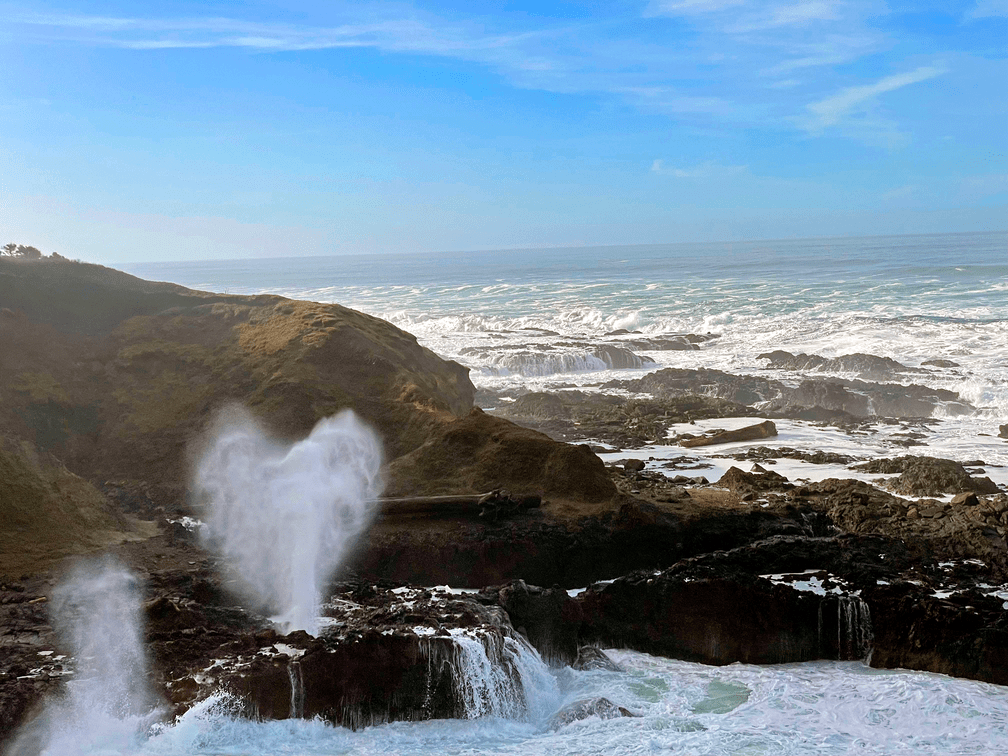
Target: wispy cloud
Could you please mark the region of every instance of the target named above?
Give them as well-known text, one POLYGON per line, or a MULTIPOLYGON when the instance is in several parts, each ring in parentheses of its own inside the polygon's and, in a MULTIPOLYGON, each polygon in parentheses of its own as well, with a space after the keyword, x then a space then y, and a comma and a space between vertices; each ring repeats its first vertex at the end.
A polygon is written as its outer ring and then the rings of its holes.
POLYGON ((602 95, 675 120, 713 128, 725 123, 761 128, 821 130, 883 93, 940 73, 939 69, 925 68, 870 84, 849 87, 827 97, 843 80, 836 68, 885 49, 885 38, 866 23, 879 0, 809 0, 761 4, 748 0, 655 0, 643 11, 651 19, 643 30, 639 19, 609 16, 582 22, 538 19, 533 27, 508 19, 444 17, 403 5, 383 5, 344 9, 330 24, 291 23, 218 17, 149 18, 105 15, 14 13, 9 16, 20 37, 49 44, 54 40, 143 51, 230 48, 263 54, 367 48, 384 52, 440 57, 470 62, 494 71, 515 87, 561 93, 602 95), (662 16, 685 19, 687 31, 662 16))
POLYGON ((646 16, 666 15, 671 16, 681 16, 715 13, 730 8, 735 8, 744 4, 746 0, 653 0, 644 11, 646 16))
POLYGON ((975 6, 967 15, 967 19, 974 19, 996 17, 1008 17, 1008 0, 978 0, 975 6))
POLYGON ((885 77, 871 84, 849 87, 832 96, 808 105, 808 110, 813 116, 813 126, 821 128, 835 125, 845 116, 864 104, 876 99, 879 95, 940 76, 947 71, 943 68, 928 66, 919 68, 914 71, 885 77))
POLYGON ((806 1, 789 4, 769 6, 741 16, 738 20, 728 26, 728 32, 745 33, 794 26, 801 26, 814 22, 835 21, 841 16, 837 7, 841 4, 830 0, 806 0, 806 1))
POLYGON ((202 47, 229 47, 278 52, 335 49, 349 47, 371 47, 389 51, 410 52, 457 57, 475 57, 517 45, 536 34, 479 34, 463 25, 431 24, 414 17, 394 15, 363 23, 350 23, 332 26, 304 26, 266 22, 252 22, 229 18, 189 18, 171 19, 43 14, 25 14, 13 19, 24 26, 47 30, 55 36, 82 43, 138 49, 160 49, 202 47))
POLYGON ((655 174, 672 176, 681 179, 700 179, 719 178, 738 175, 747 172, 747 165, 725 165, 709 161, 687 168, 666 166, 664 159, 655 159, 651 166, 650 171, 655 174))

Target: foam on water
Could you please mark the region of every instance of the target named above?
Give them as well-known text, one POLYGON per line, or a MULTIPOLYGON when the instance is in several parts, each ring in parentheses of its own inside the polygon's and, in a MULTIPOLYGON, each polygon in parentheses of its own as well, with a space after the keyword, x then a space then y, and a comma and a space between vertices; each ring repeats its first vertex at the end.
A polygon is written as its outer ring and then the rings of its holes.
POLYGON ((145 743, 136 753, 166 756, 300 754, 305 755, 403 753, 437 756, 452 754, 626 754, 659 752, 718 754, 786 753, 791 754, 887 754, 1002 753, 1008 745, 1008 700, 1002 687, 923 673, 874 670, 858 662, 823 662, 762 667, 739 665, 712 667, 617 650, 607 651, 625 672, 557 670, 552 708, 527 721, 490 717, 380 725, 354 732, 315 721, 253 722, 230 715, 225 701, 217 700, 192 711, 145 743), (638 716, 604 720, 594 716, 551 731, 547 726, 549 716, 566 703, 602 695, 638 716))

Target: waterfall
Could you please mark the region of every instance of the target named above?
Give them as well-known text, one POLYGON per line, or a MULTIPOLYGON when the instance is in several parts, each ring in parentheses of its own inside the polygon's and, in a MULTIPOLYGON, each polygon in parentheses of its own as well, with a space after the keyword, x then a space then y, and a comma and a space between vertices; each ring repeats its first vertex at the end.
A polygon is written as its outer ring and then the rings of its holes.
POLYGON ((428 658, 428 698, 431 694, 436 681, 442 675, 448 674, 460 708, 459 717, 470 719, 491 715, 513 719, 526 719, 540 716, 550 708, 558 690, 555 679, 537 652, 521 636, 505 631, 468 631, 459 629, 451 631, 451 639, 437 638, 423 639, 422 647, 428 658))
POLYGON ((860 596, 852 595, 826 596, 820 603, 818 609, 818 625, 819 657, 824 658, 835 658, 841 660, 861 660, 867 658, 871 651, 874 638, 869 607, 860 596), (828 605, 831 610, 835 603, 837 620, 834 646, 834 640, 824 621, 824 606, 828 605))
POLYGON ((840 658, 847 659, 865 659, 870 652, 873 641, 873 635, 869 607, 860 597, 851 595, 838 597, 838 653, 840 658))
POLYGON ((289 719, 299 719, 304 717, 305 692, 302 669, 300 662, 296 659, 292 659, 288 666, 288 672, 291 688, 291 693, 289 719))

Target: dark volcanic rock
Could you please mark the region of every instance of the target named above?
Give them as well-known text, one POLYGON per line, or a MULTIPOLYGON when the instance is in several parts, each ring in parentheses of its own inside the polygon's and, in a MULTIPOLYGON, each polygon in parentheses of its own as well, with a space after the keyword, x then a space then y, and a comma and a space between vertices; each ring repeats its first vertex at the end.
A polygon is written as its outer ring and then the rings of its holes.
POLYGON ((930 366, 942 368, 951 368, 960 367, 959 363, 945 359, 929 359, 931 360, 926 360, 921 363, 924 366, 930 366))
POLYGON ((784 663, 823 658, 863 658, 868 650, 868 639, 859 614, 850 638, 845 636, 846 615, 862 609, 857 597, 817 596, 753 575, 697 577, 667 571, 663 573, 636 573, 606 585, 591 587, 577 599, 583 610, 582 640, 589 643, 628 648, 669 657, 710 664, 747 663, 784 663), (851 610, 847 604, 855 604, 859 609, 851 610))
MULTIPOLYGON (((646 337, 640 336, 629 338, 622 338, 617 342, 632 349, 650 351, 690 351, 700 349, 701 344, 717 337, 711 336, 702 336, 693 334, 679 335, 646 337)), ((614 333, 609 335, 620 335, 614 333)))
POLYGON ((497 588, 484 589, 481 593, 499 604, 507 613, 513 626, 523 633, 531 644, 547 662, 554 664, 572 664, 579 656, 577 633, 581 619, 579 606, 570 597, 565 590, 558 588, 546 589, 527 585, 522 579, 497 588))
POLYGON ((795 449, 791 447, 778 447, 774 448, 762 446, 748 448, 744 451, 728 455, 739 462, 744 460, 763 461, 774 460, 784 458, 801 460, 813 464, 820 464, 849 465, 856 461, 854 457, 833 452, 818 450, 811 452, 795 449))
POLYGON ((899 477, 887 484, 890 489, 899 494, 918 497, 974 492, 984 494, 1000 492, 997 485, 987 477, 972 477, 960 463, 947 459, 909 455, 900 457, 872 460, 852 467, 854 469, 875 474, 885 474, 900 473, 899 477))
POLYGON ((804 379, 796 389, 781 382, 757 376, 739 376, 715 370, 701 369, 697 370, 666 368, 634 380, 610 382, 605 386, 649 394, 657 400, 671 397, 692 395, 722 399, 748 406, 759 405, 761 414, 780 417, 831 422, 851 422, 858 418, 881 417, 930 417, 938 406, 953 414, 970 412, 974 409, 954 392, 922 386, 835 379, 804 379))
POLYGON ((999 426, 999 437, 1002 438, 1008 439, 1008 424, 999 426))
POLYGON ((753 376, 739 376, 716 370, 665 368, 637 379, 626 381, 612 381, 603 387, 623 388, 636 393, 646 393, 658 398, 696 396, 722 399, 746 406, 778 399, 785 388, 781 382, 753 376))
POLYGON ((743 405, 721 399, 695 395, 689 396, 663 397, 657 400, 578 391, 565 391, 554 394, 535 392, 519 396, 513 403, 497 402, 493 412, 561 440, 600 439, 621 448, 635 448, 665 439, 669 424, 713 417, 742 416, 755 413, 743 405))
POLYGON ((901 582, 890 585, 879 585, 866 595, 875 619, 875 640, 871 663, 873 667, 917 669, 1008 685, 1008 628, 1001 600, 986 596, 980 591, 974 589, 952 599, 937 598, 913 583, 901 582))
POLYGON ((776 490, 784 490, 793 487, 786 478, 778 473, 760 468, 757 464, 753 472, 745 472, 734 466, 730 467, 725 473, 715 484, 719 487, 726 488, 736 493, 762 492, 776 490))
POLYGON ((622 706, 618 706, 605 697, 578 700, 565 706, 555 714, 551 718, 547 725, 548 729, 557 730, 573 722, 596 716, 603 720, 624 717, 636 716, 622 706))
POLYGON ((578 649, 577 657, 571 666, 575 669, 583 671, 594 670, 602 670, 618 672, 624 671, 622 667, 614 662, 611 658, 598 648, 593 646, 583 646, 578 649))
MULTIPOLYGON (((365 584, 342 589, 327 607, 332 626, 315 639, 301 631, 280 637, 261 621, 209 638, 174 628, 170 634, 158 633, 154 645, 155 661, 177 712, 183 711, 215 690, 224 689, 236 696, 247 715, 271 719, 319 717, 327 721, 356 728, 384 721, 470 717, 493 713, 503 716, 521 716, 526 705, 517 664, 522 655, 535 656, 525 640, 515 632, 502 608, 463 596, 410 588, 388 590, 365 584), (472 669, 484 669, 486 679, 473 679, 472 669)), ((172 613, 161 598, 150 603, 148 613, 172 613)))
POLYGON ((920 369, 908 367, 890 358, 861 353, 857 353, 830 358, 801 353, 792 354, 782 350, 777 350, 759 355, 757 359, 765 359, 769 361, 769 368, 800 371, 814 371, 836 373, 854 373, 872 380, 885 380, 902 373, 914 373, 925 372, 920 369))

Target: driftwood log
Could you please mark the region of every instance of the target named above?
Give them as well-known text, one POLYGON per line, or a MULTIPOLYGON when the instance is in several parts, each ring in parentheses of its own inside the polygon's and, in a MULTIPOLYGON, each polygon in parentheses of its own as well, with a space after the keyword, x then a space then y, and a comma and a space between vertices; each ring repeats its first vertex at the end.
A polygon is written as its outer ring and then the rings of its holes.
POLYGON ((493 519, 515 515, 531 508, 541 507, 541 496, 537 494, 515 495, 506 490, 495 490, 489 492, 472 494, 381 498, 377 499, 381 516, 390 517, 414 516, 418 517, 437 518, 467 517, 474 516, 493 519))

